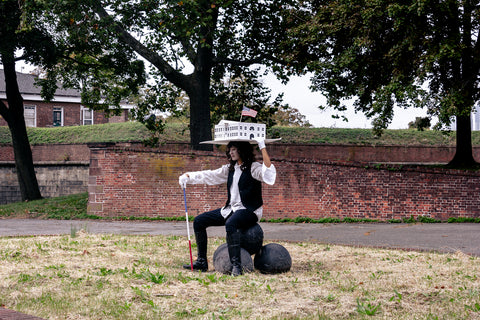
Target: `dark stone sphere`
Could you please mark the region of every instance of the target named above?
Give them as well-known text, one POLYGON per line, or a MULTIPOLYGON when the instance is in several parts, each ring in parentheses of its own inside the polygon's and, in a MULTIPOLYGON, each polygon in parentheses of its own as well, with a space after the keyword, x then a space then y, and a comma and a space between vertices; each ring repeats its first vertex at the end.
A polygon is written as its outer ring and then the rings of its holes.
POLYGON ((262 273, 268 274, 272 274, 281 273, 289 271, 292 265, 292 260, 290 255, 286 248, 279 244, 275 243, 271 243, 262 247, 259 253, 256 254, 254 258, 254 267, 262 273))
POLYGON ((259 252, 263 245, 264 234, 262 229, 258 223, 247 229, 240 229, 241 235, 241 247, 248 251, 251 255, 255 254, 259 252))
MULTIPOLYGON (((231 273, 232 265, 229 256, 227 242, 218 247, 214 253, 213 258, 213 262, 215 270, 222 273, 227 274, 231 273)), ((245 249, 241 248, 241 263, 244 273, 251 272, 254 270, 253 263, 251 256, 245 249)))

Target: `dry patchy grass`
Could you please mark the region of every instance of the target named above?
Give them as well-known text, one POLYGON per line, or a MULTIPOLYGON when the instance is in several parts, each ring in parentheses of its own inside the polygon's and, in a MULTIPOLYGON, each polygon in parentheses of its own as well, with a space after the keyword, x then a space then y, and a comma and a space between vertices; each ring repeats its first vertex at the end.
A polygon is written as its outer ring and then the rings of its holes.
MULTIPOLYGON (((182 263, 188 262, 188 244, 184 237, 148 236, 95 235, 83 231, 67 236, 0 238, 0 304, 12 309, 49 319, 315 319, 465 319, 480 318, 480 298, 479 259, 462 254, 439 254, 325 245, 310 243, 280 243, 290 251, 293 262, 291 271, 284 274, 266 275, 255 272, 236 278, 216 273, 211 266, 209 272, 197 273, 182 269, 182 263)), ((220 238, 209 238, 209 258, 224 240, 220 238)))

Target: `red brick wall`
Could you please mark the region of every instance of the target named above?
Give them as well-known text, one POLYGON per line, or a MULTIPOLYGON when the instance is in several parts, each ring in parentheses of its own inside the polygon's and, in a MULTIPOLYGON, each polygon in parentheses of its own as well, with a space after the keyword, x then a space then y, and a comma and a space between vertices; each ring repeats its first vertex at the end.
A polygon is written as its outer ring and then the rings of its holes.
MULTIPOLYGON (((452 170, 396 167, 383 168, 361 163, 295 159, 278 156, 278 147, 271 147, 273 159, 278 172, 277 181, 274 186, 264 185, 264 218, 303 217, 317 218, 330 217, 344 218, 349 217, 385 220, 424 216, 445 220, 453 216, 480 217, 480 205, 478 195, 480 188, 480 174, 452 170)), ((168 146, 159 151, 133 147, 91 146, 88 213, 105 216, 134 216, 167 217, 184 215, 183 194, 178 184, 178 177, 182 172, 216 168, 225 163, 225 156, 220 152, 167 151, 168 146)), ((189 213, 193 215, 222 206, 226 198, 225 186, 188 185, 187 192, 189 213)))
POLYGON ((14 161, 14 154, 13 149, 11 145, 1 144, 0 145, 0 162, 13 161, 14 161))
POLYGON ((123 110, 120 115, 113 115, 111 116, 107 119, 108 123, 120 123, 127 122, 129 119, 129 114, 128 110, 123 110))
MULTIPOLYGON (((453 157, 455 153, 455 148, 446 146, 383 146, 361 145, 347 145, 293 144, 276 144, 271 146, 269 152, 279 157, 316 160, 345 161, 376 162, 435 163, 448 163, 453 157)), ((473 147, 474 157, 480 161, 480 147, 473 147)))
MULTIPOLYGON (((88 146, 84 144, 45 144, 43 145, 35 145, 31 146, 32 151, 32 155, 34 162, 50 162, 63 161, 86 162, 90 161, 90 152, 88 146)), ((14 156, 13 149, 11 145, 0 144, 0 161, 5 161, 14 162, 14 156)))

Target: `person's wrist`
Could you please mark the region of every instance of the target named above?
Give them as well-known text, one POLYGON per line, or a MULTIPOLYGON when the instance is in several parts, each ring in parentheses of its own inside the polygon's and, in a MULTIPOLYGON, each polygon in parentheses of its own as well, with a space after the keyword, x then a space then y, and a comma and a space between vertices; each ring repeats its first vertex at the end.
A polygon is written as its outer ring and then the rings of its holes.
POLYGON ((265 142, 264 140, 257 140, 259 149, 261 150, 265 148, 266 147, 265 142))

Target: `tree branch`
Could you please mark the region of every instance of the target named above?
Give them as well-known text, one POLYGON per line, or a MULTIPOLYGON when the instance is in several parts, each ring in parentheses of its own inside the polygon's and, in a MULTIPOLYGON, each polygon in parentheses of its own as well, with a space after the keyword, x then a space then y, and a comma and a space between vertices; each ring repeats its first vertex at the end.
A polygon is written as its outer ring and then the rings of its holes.
POLYGON ((160 72, 164 75, 166 79, 175 85, 185 90, 188 84, 188 77, 177 71, 173 68, 162 58, 157 54, 153 52, 124 29, 119 23, 114 20, 102 6, 100 1, 97 1, 94 10, 101 18, 110 19, 119 38, 123 42, 148 61, 158 68, 160 72))
POLYGON ((283 65, 287 65, 287 62, 281 59, 276 58, 270 55, 260 55, 259 57, 244 60, 225 58, 227 57, 218 57, 213 59, 213 63, 216 64, 225 64, 223 63, 239 66, 248 66, 259 63, 263 63, 267 60, 268 61, 274 62, 283 65))
POLYGON ((181 44, 189 60, 193 63, 193 62, 195 59, 196 54, 194 50, 189 44, 187 40, 188 39, 176 37, 178 38, 177 39, 181 44))
POLYGON ((244 60, 242 60, 226 58, 214 58, 213 61, 214 64, 229 64, 239 66, 249 66, 253 64, 259 63, 263 61, 263 58, 259 57, 250 59, 244 60))

